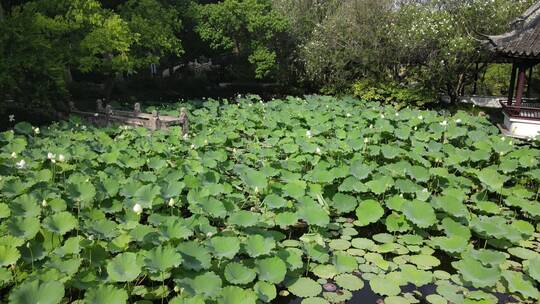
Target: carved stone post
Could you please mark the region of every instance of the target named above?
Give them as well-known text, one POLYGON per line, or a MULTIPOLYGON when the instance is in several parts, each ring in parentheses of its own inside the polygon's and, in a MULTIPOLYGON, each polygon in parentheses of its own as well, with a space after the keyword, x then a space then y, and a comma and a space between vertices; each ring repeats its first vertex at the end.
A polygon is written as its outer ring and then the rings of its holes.
POLYGON ((180 123, 182 126, 182 136, 187 136, 187 135, 189 131, 189 120, 187 110, 184 106, 180 110, 180 115, 179 117, 180 123))
POLYGON ((160 121, 158 112, 155 109, 153 112, 152 110, 152 115, 149 120, 149 128, 152 130, 157 130, 161 128, 161 121, 160 121))
POLYGON ((97 111, 98 113, 102 113, 106 111, 105 110, 103 107, 103 103, 101 99, 97 99, 96 101, 97 111))
POLYGON ((140 102, 139 104, 138 102, 134 104, 134 108, 133 113, 135 115, 137 115, 141 113, 141 107, 140 102))
POLYGON ((110 122, 113 115, 112 105, 108 105, 105 107, 106 121, 107 126, 110 122))

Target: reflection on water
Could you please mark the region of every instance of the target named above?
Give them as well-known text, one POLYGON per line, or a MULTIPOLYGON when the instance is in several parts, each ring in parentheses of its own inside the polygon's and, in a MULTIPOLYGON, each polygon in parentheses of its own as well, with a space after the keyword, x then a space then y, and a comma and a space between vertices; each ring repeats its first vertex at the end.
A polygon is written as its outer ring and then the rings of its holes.
MULTIPOLYGON (((369 282, 365 281, 365 285, 363 289, 353 293, 353 298, 345 303, 347 304, 384 304, 383 297, 373 292, 369 286, 369 282)), ((434 284, 427 285, 417 288, 414 285, 410 284, 401 288, 403 293, 418 291, 422 294, 422 297, 418 299, 420 304, 429 304, 425 298, 427 296, 436 293, 436 285, 434 284)), ((271 303, 276 304, 300 304, 303 300, 294 296, 283 297, 279 297, 271 303)), ((519 301, 506 294, 494 294, 499 300, 499 304, 516 303, 519 301)))

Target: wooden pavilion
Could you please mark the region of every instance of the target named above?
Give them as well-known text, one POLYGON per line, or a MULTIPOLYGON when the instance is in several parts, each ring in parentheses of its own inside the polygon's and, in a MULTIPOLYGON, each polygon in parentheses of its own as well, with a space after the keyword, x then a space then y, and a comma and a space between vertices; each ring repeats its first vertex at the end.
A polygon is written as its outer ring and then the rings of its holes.
POLYGON ((504 134, 516 137, 525 138, 529 138, 540 135, 540 102, 534 102, 525 100, 525 89, 527 86, 527 95, 531 88, 527 84, 532 78, 532 73, 533 67, 540 63, 540 1, 536 1, 526 12, 511 23, 512 30, 504 34, 492 36, 487 36, 490 49, 499 57, 508 61, 512 62, 512 71, 510 79, 509 95, 507 100, 501 101, 504 117, 504 125, 500 127, 504 134))

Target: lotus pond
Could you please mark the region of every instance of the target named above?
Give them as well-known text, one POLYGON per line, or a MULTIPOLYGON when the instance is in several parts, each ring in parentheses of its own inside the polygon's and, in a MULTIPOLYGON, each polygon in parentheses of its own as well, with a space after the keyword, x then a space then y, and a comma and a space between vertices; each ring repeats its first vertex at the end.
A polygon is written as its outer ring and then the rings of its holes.
MULTIPOLYGON (((120 126, 98 129, 83 124, 76 118, 39 129, 22 122, 0 136, 0 302, 33 304, 78 303, 221 303, 226 304, 285 303, 291 299, 301 304, 347 303, 355 293, 365 290, 376 293, 386 303, 497 303, 497 294, 515 302, 535 303, 539 296, 540 273, 539 192, 540 180, 539 151, 534 146, 504 138, 488 120, 459 112, 454 115, 411 109, 401 110, 351 99, 314 96, 305 99, 291 98, 264 103, 254 96, 229 102, 208 101, 198 108, 190 107, 191 135, 182 139, 179 128, 156 132, 120 126), (427 286, 432 286, 429 295, 421 291, 427 286)), ((174 115, 178 105, 162 111, 174 115)))

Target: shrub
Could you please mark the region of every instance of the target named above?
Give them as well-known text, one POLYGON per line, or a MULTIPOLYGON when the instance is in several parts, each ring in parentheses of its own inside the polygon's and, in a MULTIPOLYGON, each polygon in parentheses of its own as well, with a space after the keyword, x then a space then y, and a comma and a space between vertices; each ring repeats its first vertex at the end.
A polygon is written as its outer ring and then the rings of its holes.
POLYGON ((388 104, 392 104, 398 108, 402 108, 408 105, 423 106, 436 100, 436 95, 432 92, 426 89, 410 87, 406 87, 393 82, 383 83, 379 83, 366 79, 356 81, 353 85, 353 94, 363 100, 370 101, 376 101, 388 104))

